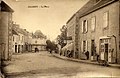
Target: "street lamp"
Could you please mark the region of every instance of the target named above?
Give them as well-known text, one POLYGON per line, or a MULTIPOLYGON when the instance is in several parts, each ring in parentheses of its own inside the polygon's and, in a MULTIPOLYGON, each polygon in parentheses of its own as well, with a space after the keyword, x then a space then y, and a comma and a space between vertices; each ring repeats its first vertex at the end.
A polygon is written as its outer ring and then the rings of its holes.
POLYGON ((115 43, 116 53, 116 57, 115 61, 117 64, 117 43, 116 36, 114 35, 110 36, 107 37, 113 37, 115 39, 115 43))

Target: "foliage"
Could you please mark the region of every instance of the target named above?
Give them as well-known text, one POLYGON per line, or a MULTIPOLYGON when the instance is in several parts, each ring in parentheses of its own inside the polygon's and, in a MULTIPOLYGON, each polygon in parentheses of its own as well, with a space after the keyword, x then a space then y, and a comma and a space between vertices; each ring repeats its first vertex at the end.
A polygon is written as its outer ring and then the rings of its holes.
POLYGON ((57 45, 53 42, 52 42, 49 40, 47 40, 46 43, 47 44, 46 48, 49 52, 49 50, 52 51, 57 49, 57 45))
POLYGON ((60 29, 61 33, 61 34, 57 36, 57 40, 59 45, 61 45, 61 47, 63 47, 67 44, 65 42, 67 39, 67 28, 64 24, 63 27, 60 29))

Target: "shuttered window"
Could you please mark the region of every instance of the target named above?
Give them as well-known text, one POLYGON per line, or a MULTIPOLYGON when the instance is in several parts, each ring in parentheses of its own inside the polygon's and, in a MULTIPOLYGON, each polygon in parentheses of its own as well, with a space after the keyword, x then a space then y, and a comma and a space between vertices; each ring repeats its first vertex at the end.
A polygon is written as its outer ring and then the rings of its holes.
POLYGON ((88 21, 86 19, 85 26, 85 34, 88 30, 88 21))
POLYGON ((82 40, 81 46, 81 50, 83 53, 83 42, 82 40))
POLYGON ((88 51, 88 42, 86 41, 82 41, 82 42, 81 46, 82 44, 81 49, 83 53, 84 51, 84 53, 88 51))
POLYGON ((81 30, 82 28, 82 33, 84 33, 83 28, 83 22, 82 20, 82 24, 81 28, 82 26, 81 30))
POLYGON ((82 22, 82 26, 81 30, 82 28, 82 33, 86 33, 88 30, 88 21, 87 20, 83 20, 82 22))
POLYGON ((96 17, 92 17, 91 20, 91 31, 95 31, 96 23, 96 17))
POLYGON ((108 13, 109 15, 108 11, 104 13, 103 16, 103 28, 109 27, 108 26, 109 17, 108 13))
POLYGON ((86 46, 85 50, 87 53, 88 49, 88 42, 86 41, 85 40, 86 44, 85 42, 86 45, 85 48, 86 46))

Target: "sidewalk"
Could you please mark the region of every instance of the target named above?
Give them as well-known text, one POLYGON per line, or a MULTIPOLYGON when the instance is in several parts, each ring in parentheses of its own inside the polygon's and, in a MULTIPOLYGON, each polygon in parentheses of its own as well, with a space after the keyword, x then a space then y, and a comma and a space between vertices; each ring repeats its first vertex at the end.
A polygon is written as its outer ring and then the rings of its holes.
MULTIPOLYGON (((61 57, 59 54, 55 54, 54 52, 53 56, 57 58, 64 59, 62 60, 67 60, 76 62, 89 64, 100 65, 98 62, 93 62, 89 60, 83 60, 71 58, 66 57, 61 55, 61 57)), ((109 67, 118 68, 120 69, 120 64, 109 64, 109 67)))

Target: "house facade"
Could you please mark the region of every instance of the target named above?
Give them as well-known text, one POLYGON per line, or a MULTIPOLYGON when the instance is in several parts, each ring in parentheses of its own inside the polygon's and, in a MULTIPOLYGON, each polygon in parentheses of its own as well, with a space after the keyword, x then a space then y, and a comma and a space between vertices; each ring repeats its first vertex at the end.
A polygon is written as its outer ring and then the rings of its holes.
MULTIPOLYGON (((80 59, 83 59, 85 55, 85 52, 89 51, 89 60, 97 60, 96 54, 97 55, 99 55, 101 60, 106 60, 110 63, 120 63, 120 43, 119 37, 120 39, 120 27, 119 23, 120 19, 120 5, 119 0, 93 0, 94 4, 92 4, 88 7, 89 9, 83 11, 79 10, 80 11, 78 17, 79 15, 79 35, 79 53, 80 59)), ((88 4, 90 4, 91 0, 85 5, 86 6, 88 4)))
POLYGON ((79 39, 78 34, 78 30, 79 32, 78 28, 79 30, 78 26, 79 28, 78 23, 78 13, 75 13, 67 22, 66 24, 67 28, 67 38, 71 38, 69 41, 69 39, 67 40, 67 44, 73 43, 73 48, 74 52, 72 56, 75 58, 78 58, 78 51, 77 51, 79 47, 78 46, 78 37, 79 39))
POLYGON ((32 38, 31 43, 32 47, 32 51, 36 51, 35 50, 36 47, 39 51, 43 51, 46 50, 46 39, 42 38, 32 38))
POLYGON ((13 35, 12 38, 12 43, 13 47, 12 45, 13 53, 18 53, 18 45, 19 37, 18 33, 14 30, 12 30, 13 35))
POLYGON ((24 35, 22 30, 19 26, 18 24, 13 24, 13 29, 12 27, 13 33, 13 40, 12 38, 13 44, 13 53, 22 53, 24 50, 24 43, 25 45, 24 40, 24 35))
POLYGON ((29 33, 28 31, 28 52, 31 52, 32 50, 32 33, 29 33))
POLYGON ((25 29, 20 28, 20 25, 16 24, 13 24, 12 30, 13 32, 13 37, 12 35, 13 38, 12 39, 13 43, 12 41, 13 45, 13 53, 21 53, 25 52, 32 51, 32 44, 31 46, 32 40, 32 34, 30 33, 25 29))

